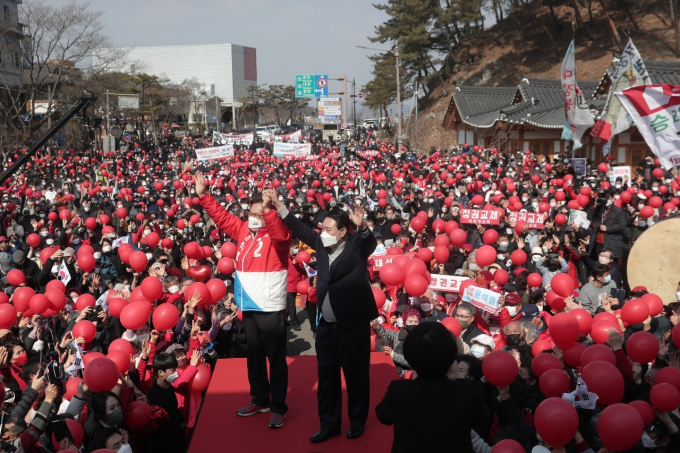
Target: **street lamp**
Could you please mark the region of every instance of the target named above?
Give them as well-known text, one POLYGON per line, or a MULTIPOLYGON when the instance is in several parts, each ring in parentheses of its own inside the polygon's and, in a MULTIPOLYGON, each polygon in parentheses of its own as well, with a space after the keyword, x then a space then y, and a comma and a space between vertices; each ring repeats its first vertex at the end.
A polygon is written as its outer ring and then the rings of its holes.
POLYGON ((397 145, 397 148, 400 148, 402 137, 402 112, 400 90, 399 60, 399 47, 397 41, 394 46, 394 50, 379 48, 370 47, 364 46, 355 46, 358 48, 388 52, 392 53, 395 57, 396 62, 395 66, 396 76, 397 102, 398 116, 397 145))

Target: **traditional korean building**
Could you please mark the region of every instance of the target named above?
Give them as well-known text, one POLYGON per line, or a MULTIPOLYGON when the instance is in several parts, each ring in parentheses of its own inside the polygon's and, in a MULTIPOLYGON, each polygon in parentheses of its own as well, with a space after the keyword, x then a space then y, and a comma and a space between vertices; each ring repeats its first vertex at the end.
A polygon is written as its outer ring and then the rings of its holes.
MULTIPOLYGON (((571 142, 560 140, 565 121, 564 96, 560 79, 546 79, 523 76, 519 87, 494 87, 466 86, 456 87, 449 104, 442 126, 455 134, 459 145, 467 144, 498 148, 505 151, 516 152, 530 150, 536 155, 553 157, 560 153, 571 153, 571 142)), ((651 152, 635 126, 615 137, 611 150, 619 165, 634 165, 651 152)), ((600 81, 577 81, 594 118, 598 118, 604 107, 611 82, 609 77, 619 62, 615 57, 600 81)), ((646 67, 654 84, 671 84, 680 86, 680 62, 645 61, 646 67)), ((596 162, 603 159, 601 139, 589 136, 590 130, 582 137, 583 147, 573 153, 575 157, 586 157, 596 162)))

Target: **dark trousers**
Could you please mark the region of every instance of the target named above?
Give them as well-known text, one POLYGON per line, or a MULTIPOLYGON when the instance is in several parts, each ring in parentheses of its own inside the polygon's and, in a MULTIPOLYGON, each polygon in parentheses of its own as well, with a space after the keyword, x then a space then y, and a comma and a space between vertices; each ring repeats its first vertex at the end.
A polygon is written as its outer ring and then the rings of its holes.
POLYGON ((287 310, 291 324, 299 324, 296 311, 296 302, 297 292, 287 292, 287 310))
POLYGON ((348 412, 351 427, 364 427, 369 411, 370 381, 369 375, 370 361, 370 325, 363 326, 350 329, 345 329, 338 325, 329 323, 322 319, 317 328, 316 345, 319 381, 317 395, 321 431, 337 431, 341 429, 342 405, 341 369, 344 374, 348 396, 348 412))
POLYGON ((243 319, 247 340, 247 360, 248 376, 253 404, 262 407, 269 407, 273 413, 286 414, 288 407, 285 402, 288 383, 288 371, 286 359, 287 345, 287 339, 284 310, 276 312, 257 312, 249 311, 243 312, 243 319), (267 370, 267 360, 269 360, 270 368, 268 377, 267 370))
POLYGON ((310 325, 310 327, 312 332, 316 332, 317 326, 316 320, 317 314, 317 303, 311 303, 307 299, 305 307, 310 325))

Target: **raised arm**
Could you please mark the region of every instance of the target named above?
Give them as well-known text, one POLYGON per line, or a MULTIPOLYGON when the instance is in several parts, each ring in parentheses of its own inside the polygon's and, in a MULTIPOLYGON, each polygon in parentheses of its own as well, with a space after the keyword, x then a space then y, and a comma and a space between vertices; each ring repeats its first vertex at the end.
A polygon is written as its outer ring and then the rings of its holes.
POLYGON ((304 224, 294 216, 290 214, 287 208, 276 197, 271 200, 272 204, 277 211, 286 227, 287 226, 295 237, 301 240, 310 247, 316 250, 322 247, 320 238, 320 234, 315 231, 311 228, 304 224))
POLYGON ((232 239, 238 241, 240 231, 244 223, 242 220, 232 215, 223 208, 212 195, 206 193, 205 182, 203 174, 197 171, 195 174, 196 186, 196 193, 199 197, 200 203, 216 225, 232 239))
POLYGON ((263 193, 263 215, 267 229, 275 247, 284 249, 288 249, 290 245, 292 237, 290 230, 284 225, 276 211, 271 209, 273 200, 278 200, 278 196, 274 189, 266 189, 263 193))

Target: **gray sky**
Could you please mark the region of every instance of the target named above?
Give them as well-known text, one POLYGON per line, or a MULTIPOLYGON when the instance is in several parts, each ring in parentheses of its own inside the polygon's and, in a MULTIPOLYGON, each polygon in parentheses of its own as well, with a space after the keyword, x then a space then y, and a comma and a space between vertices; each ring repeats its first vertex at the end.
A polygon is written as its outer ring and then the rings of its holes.
MULTIPOLYGON (((367 37, 373 35, 375 26, 383 22, 387 16, 371 6, 371 0, 344 0, 339 2, 328 0, 120 0, 114 1, 90 0, 90 8, 104 12, 101 20, 106 26, 104 33, 110 37, 116 46, 150 46, 231 43, 257 48, 258 83, 293 85, 295 74, 327 74, 331 77, 345 75, 350 79, 356 78, 357 90, 371 79, 371 63, 367 57, 372 51, 357 49, 356 45, 386 47, 379 44, 371 44, 367 37)), ((341 82, 330 81, 330 90, 335 91, 341 89, 341 82)), ((71 0, 49 0, 56 6, 67 4, 71 0)))

